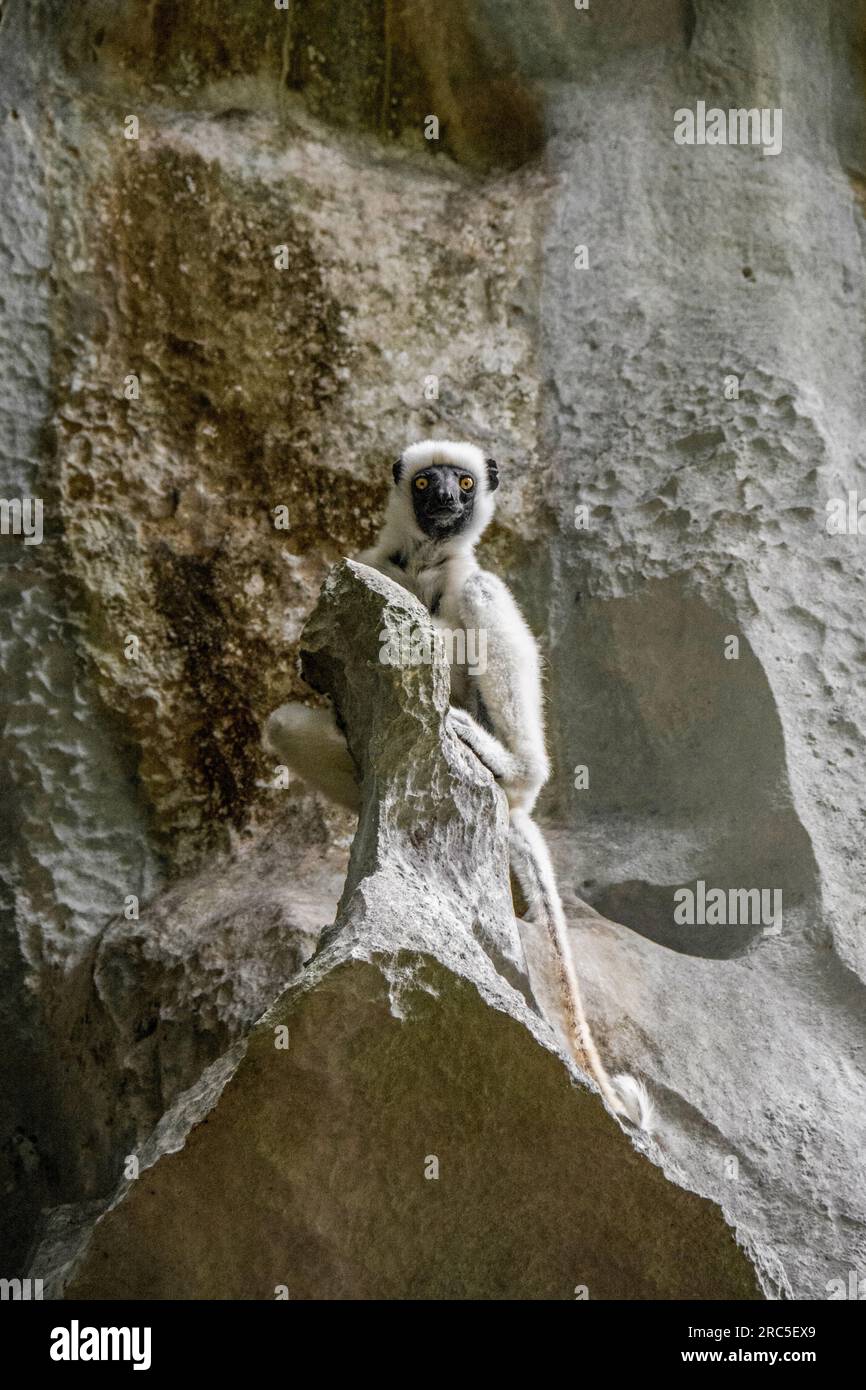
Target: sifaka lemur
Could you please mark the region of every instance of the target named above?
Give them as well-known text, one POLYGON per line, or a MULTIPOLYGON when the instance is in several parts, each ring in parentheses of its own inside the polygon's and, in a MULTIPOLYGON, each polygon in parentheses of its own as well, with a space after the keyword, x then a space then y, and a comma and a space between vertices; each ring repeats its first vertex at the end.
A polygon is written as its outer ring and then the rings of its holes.
MULTIPOLYGON (((474 444, 424 440, 407 449, 393 467, 394 483, 379 540, 357 558, 408 589, 425 605, 438 628, 486 635, 486 661, 470 665, 463 661, 452 664, 448 728, 471 749, 503 788, 510 808, 509 851, 511 866, 527 900, 529 920, 542 926, 549 935, 568 1031, 569 1048, 578 1064, 589 1066, 609 1107, 647 1130, 651 1127, 652 1109, 645 1087, 631 1076, 608 1077, 587 1024, 568 940, 566 923, 547 845, 530 814, 550 771, 545 745, 540 663, 537 645, 510 591, 498 577, 480 568, 473 550, 493 515, 499 479, 497 465, 474 444)), ((310 784, 352 810, 359 808, 359 791, 354 764, 331 712, 288 703, 272 713, 265 729, 265 744, 310 784)))

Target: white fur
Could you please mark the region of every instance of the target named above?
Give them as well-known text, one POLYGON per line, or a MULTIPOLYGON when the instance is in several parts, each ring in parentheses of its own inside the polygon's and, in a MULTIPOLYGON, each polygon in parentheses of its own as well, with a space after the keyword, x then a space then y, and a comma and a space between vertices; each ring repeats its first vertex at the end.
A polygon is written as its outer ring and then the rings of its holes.
POLYGON ((655 1108, 645 1085, 629 1074, 619 1074, 613 1078, 613 1084, 628 1116, 634 1124, 649 1133, 655 1126, 655 1108))
POLYGON ((401 456, 401 476, 390 495, 382 532, 373 550, 387 556, 404 545, 407 539, 422 543, 428 540, 417 525, 411 499, 411 482, 418 472, 436 463, 446 463, 472 474, 476 483, 476 497, 472 524, 460 536, 440 546, 441 553, 452 554, 472 550, 493 516, 495 508, 494 494, 487 492, 486 456, 477 446, 449 441, 424 441, 408 448, 401 456))
POLYGON ((279 758, 305 781, 332 801, 357 813, 360 809, 360 791, 355 764, 330 709, 310 708, 298 703, 286 703, 273 712, 266 723, 263 735, 263 743, 267 750, 279 758))
MULTIPOLYGON (((487 668, 452 665, 448 730, 469 746, 500 782, 511 808, 510 847, 512 863, 527 899, 531 919, 544 924, 553 950, 570 1050, 579 1064, 588 1066, 610 1108, 648 1129, 653 1110, 644 1087, 631 1076, 609 1078, 597 1052, 584 1012, 568 939, 566 922, 546 842, 529 815, 550 773, 544 735, 540 662, 536 643, 510 591, 498 577, 479 568, 473 550, 495 511, 495 492, 489 491, 486 457, 474 444, 427 440, 412 446, 402 455, 400 476, 391 493, 383 527, 376 545, 357 557, 415 594, 428 609, 436 608, 434 623, 443 628, 483 631, 487 634, 487 668), (474 476, 476 487, 472 521, 462 533, 443 541, 432 541, 417 527, 410 488, 416 473, 437 463, 448 463, 474 476), (405 563, 399 567, 389 558, 399 553, 405 563)), ((269 746, 311 783, 345 804, 352 804, 346 787, 353 765, 335 725, 317 740, 323 712, 285 705, 271 716, 265 731, 269 746), (323 761, 331 764, 327 771, 316 765, 323 761), (285 713, 301 708, 302 717, 285 713), (317 717, 305 724, 303 714, 317 717)))

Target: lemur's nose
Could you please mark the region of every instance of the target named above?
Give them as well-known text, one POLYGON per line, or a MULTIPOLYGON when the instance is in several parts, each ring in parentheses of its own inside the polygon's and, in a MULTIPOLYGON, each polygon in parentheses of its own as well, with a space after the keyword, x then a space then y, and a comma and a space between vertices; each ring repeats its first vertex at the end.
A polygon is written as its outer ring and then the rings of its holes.
POLYGON ((438 503, 449 504, 459 501, 459 490, 455 478, 449 474, 440 476, 436 482, 436 489, 435 498, 438 503))

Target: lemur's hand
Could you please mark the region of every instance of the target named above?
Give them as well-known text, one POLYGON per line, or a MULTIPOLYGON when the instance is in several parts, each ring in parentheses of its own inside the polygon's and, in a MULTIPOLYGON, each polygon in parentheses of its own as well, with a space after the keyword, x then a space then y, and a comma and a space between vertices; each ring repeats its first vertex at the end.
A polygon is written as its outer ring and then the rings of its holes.
POLYGON ((459 738, 475 751, 473 740, 474 734, 477 728, 476 722, 467 711, 459 707, 451 706, 446 716, 446 726, 455 736, 459 738))
POLYGON ((465 709, 451 706, 446 717, 446 726, 450 732, 472 750, 479 759, 497 779, 509 776, 511 759, 507 751, 495 737, 487 732, 465 709))

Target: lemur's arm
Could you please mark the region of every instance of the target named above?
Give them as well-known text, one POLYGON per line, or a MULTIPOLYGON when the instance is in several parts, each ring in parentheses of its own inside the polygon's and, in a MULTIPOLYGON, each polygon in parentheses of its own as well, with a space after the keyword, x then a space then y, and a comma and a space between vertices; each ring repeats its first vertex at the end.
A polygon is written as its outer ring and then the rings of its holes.
POLYGON ((408 583, 406 570, 394 562, 387 552, 387 548, 380 544, 359 553, 354 557, 359 563, 366 564, 411 593, 415 592, 408 583))

